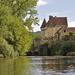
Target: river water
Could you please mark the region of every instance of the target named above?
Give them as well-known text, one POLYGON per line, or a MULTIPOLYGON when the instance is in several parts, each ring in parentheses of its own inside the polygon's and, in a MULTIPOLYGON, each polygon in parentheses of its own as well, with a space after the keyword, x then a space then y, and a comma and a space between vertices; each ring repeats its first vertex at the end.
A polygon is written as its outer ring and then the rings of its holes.
POLYGON ((52 56, 54 57, 50 56, 32 56, 28 57, 20 57, 14 60, 10 59, 0 59, 0 75, 75 75, 75 57, 69 56, 65 57, 67 56, 52 56))
POLYGON ((32 61, 31 66, 32 64, 32 66, 31 73, 32 71, 31 75, 75 75, 75 57, 61 57, 55 56, 57 57, 31 57, 32 61))

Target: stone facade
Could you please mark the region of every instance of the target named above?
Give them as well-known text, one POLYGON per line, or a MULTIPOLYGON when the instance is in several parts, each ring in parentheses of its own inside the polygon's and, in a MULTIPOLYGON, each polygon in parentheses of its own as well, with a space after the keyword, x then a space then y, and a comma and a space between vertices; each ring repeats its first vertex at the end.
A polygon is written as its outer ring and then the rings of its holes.
POLYGON ((54 16, 56 17, 50 16, 49 15, 49 19, 47 23, 45 19, 44 18, 42 25, 41 26, 41 30, 43 38, 44 39, 55 39, 59 40, 60 39, 67 33, 71 32, 75 33, 75 28, 69 28, 68 25, 67 21, 67 17, 58 17, 54 16))

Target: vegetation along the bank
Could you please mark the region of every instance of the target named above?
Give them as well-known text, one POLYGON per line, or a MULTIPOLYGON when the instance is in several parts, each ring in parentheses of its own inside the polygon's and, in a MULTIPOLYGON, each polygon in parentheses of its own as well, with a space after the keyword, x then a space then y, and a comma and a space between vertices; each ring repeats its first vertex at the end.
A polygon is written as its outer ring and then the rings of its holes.
POLYGON ((50 39, 47 41, 43 42, 41 37, 42 37, 40 32, 36 32, 40 34, 39 35, 37 34, 33 35, 37 37, 35 37, 33 43, 33 47, 32 51, 28 52, 28 55, 32 55, 36 56, 34 55, 39 56, 53 56, 57 55, 62 56, 71 55, 75 55, 75 34, 69 33, 69 35, 65 35, 61 40, 56 40, 50 39))

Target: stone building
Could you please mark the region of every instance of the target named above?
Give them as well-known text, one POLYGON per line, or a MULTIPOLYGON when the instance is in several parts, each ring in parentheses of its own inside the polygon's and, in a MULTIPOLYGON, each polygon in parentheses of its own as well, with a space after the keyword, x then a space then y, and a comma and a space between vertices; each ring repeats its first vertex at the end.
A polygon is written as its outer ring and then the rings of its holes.
POLYGON ((45 19, 44 19, 42 24, 41 27, 42 37, 43 35, 42 39, 46 40, 51 39, 58 40, 62 38, 63 37, 65 37, 63 36, 71 32, 74 33, 75 33, 75 28, 69 28, 68 26, 67 17, 58 17, 54 16, 56 17, 50 16, 49 15, 49 19, 47 23, 45 19))

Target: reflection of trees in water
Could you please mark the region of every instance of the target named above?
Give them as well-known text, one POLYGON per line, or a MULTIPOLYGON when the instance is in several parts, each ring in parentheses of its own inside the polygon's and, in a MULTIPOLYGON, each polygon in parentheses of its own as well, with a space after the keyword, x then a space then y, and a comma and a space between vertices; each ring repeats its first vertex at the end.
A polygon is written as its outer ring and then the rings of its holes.
POLYGON ((13 60, 12 59, 8 59, 0 58, 0 75, 14 75, 13 66, 13 60))
POLYGON ((30 64, 29 66, 30 61, 29 63, 29 58, 22 56, 24 57, 20 57, 13 59, 6 59, 0 58, 0 75, 31 75, 29 74, 30 72, 29 73, 30 69, 29 71, 30 64))
POLYGON ((30 75, 29 72, 30 74, 29 70, 30 72, 29 67, 30 67, 29 63, 29 59, 26 57, 20 57, 16 59, 15 58, 14 65, 14 73, 15 71, 14 75, 30 75))

